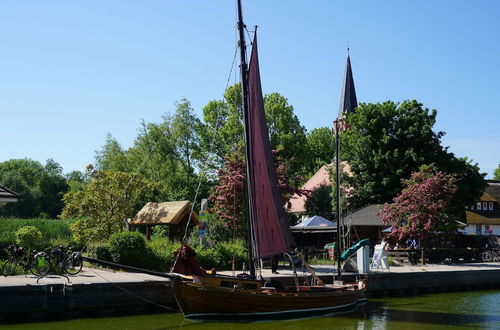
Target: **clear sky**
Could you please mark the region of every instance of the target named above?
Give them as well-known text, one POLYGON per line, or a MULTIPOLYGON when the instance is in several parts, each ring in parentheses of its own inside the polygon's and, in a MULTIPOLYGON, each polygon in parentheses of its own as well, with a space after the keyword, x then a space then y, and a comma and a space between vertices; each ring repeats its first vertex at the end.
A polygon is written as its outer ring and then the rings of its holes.
MULTIPOLYGON (((231 0, 155 0, 134 1, 87 0, 73 1, 5 0, 0 3, 0 115, 2 142, 0 161, 27 157, 43 162, 51 157, 63 166, 64 171, 81 170, 94 161, 94 154, 104 143, 109 132, 126 148, 132 145, 141 120, 159 123, 162 114, 174 111, 176 102, 186 97, 198 114, 210 99, 221 99, 228 78, 235 47, 236 4, 231 0)), ((500 162, 500 1, 492 0, 347 1, 315 0, 244 0, 244 17, 248 27, 259 26, 259 52, 264 93, 278 92, 288 98, 302 124, 308 129, 330 125, 337 113, 348 44, 351 50, 352 66, 359 102, 401 101, 407 99, 417 99, 427 107, 439 110, 436 128, 447 133, 442 142, 456 155, 472 158, 489 177, 500 162)), ((237 76, 233 75, 230 82, 236 82, 237 76)))

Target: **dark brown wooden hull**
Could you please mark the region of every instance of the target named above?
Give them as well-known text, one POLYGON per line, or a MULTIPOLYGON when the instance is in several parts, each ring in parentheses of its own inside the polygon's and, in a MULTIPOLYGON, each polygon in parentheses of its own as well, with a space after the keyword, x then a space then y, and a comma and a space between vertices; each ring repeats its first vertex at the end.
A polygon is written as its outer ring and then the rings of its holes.
POLYGON ((300 317, 354 309, 359 303, 365 301, 365 288, 357 289, 357 286, 353 286, 348 289, 324 290, 301 292, 275 292, 261 288, 254 290, 246 290, 242 289, 216 286, 179 280, 172 283, 175 298, 185 317, 207 319, 213 318, 217 319, 228 318, 261 318, 300 317))

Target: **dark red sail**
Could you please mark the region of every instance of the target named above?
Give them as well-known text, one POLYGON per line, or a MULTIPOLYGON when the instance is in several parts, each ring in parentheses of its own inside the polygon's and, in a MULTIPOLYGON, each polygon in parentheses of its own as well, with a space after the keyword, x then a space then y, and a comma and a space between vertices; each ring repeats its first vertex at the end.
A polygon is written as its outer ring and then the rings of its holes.
POLYGON ((294 243, 289 227, 289 222, 284 211, 282 197, 279 189, 271 151, 268 130, 265 116, 260 77, 259 64, 257 52, 257 39, 255 33, 249 67, 248 82, 248 95, 249 111, 248 115, 249 147, 248 159, 251 163, 251 172, 249 176, 252 196, 253 226, 257 247, 258 257, 267 257, 289 251, 294 243))

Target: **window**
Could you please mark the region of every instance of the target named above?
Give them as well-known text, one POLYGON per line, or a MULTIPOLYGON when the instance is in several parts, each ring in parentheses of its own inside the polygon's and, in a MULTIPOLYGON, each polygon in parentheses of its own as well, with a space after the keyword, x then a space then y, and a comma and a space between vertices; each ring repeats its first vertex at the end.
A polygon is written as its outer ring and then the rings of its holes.
POLYGON ((476 205, 477 210, 482 210, 482 206, 481 202, 477 202, 476 205))
POLYGON ((483 202, 483 210, 488 210, 488 202, 483 202))
POLYGON ((493 202, 489 202, 489 210, 492 211, 493 211, 493 202))
POLYGON ((476 226, 476 233, 477 235, 481 235, 481 227, 483 227, 479 224, 477 225, 476 226))

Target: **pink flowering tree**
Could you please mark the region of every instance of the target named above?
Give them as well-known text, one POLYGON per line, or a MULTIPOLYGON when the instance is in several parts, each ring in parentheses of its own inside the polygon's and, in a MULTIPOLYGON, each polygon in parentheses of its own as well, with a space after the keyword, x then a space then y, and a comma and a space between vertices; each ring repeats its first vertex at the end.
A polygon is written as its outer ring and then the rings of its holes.
MULTIPOLYGON (((246 175, 245 164, 242 158, 242 152, 236 152, 226 159, 223 167, 218 171, 219 184, 214 187, 214 191, 210 198, 213 203, 213 213, 217 214, 225 222, 225 226, 231 228, 236 231, 238 237, 245 237, 247 223, 246 214, 246 175)), ((278 152, 273 151, 274 160, 279 188, 283 197, 283 201, 287 201, 294 194, 309 196, 311 191, 299 188, 304 178, 292 176, 290 172, 289 162, 286 161, 278 156, 278 152)))
POLYGON ((400 194, 394 198, 391 204, 386 203, 379 213, 384 223, 392 226, 392 230, 389 234, 389 239, 400 241, 407 238, 420 240, 421 254, 422 265, 425 263, 424 253, 425 247, 425 241, 432 235, 438 232, 442 232, 447 233, 456 229, 456 222, 454 217, 450 216, 454 195, 457 189, 454 176, 436 170, 434 166, 424 166, 420 167, 419 172, 414 172, 408 180, 402 180, 404 188, 400 194))

